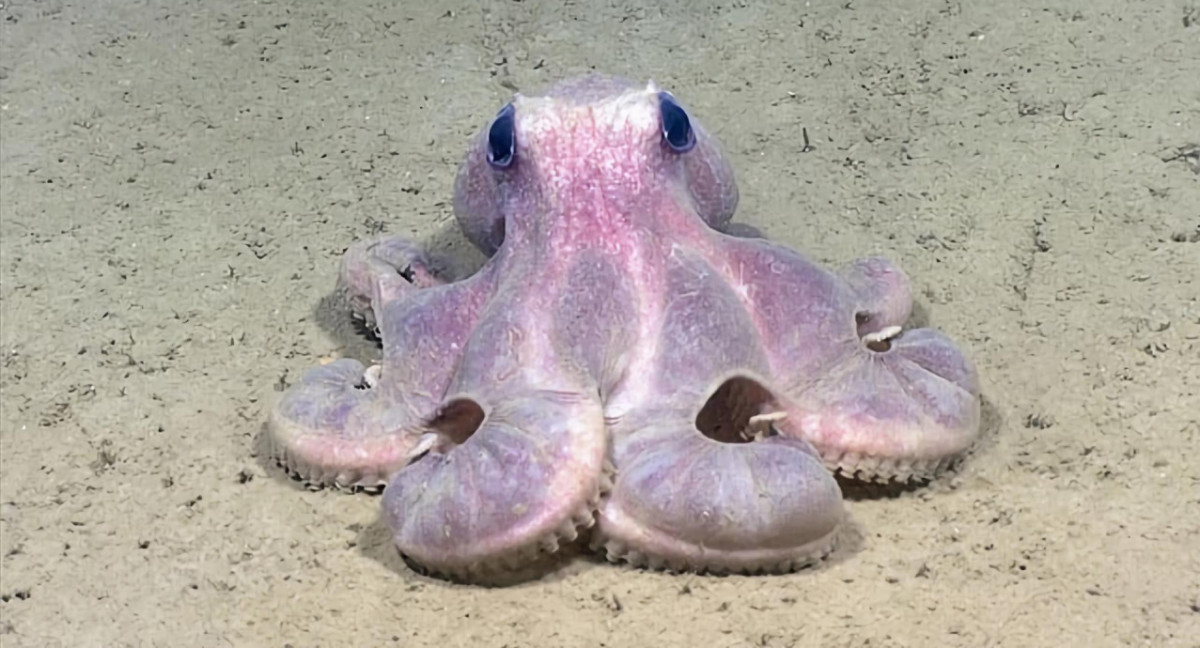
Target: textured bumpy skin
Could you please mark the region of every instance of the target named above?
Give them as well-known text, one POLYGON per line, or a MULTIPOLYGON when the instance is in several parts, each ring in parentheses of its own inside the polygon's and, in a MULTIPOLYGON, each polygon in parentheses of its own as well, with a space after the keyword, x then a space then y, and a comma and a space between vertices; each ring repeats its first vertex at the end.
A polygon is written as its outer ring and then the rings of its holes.
POLYGON ((716 141, 692 119, 689 146, 672 146, 664 134, 663 95, 657 86, 589 76, 513 101, 509 126, 512 160, 489 164, 489 128, 474 141, 456 180, 455 210, 464 234, 490 257, 484 268, 467 279, 446 278, 426 252, 411 241, 390 236, 359 243, 347 253, 341 274, 354 310, 373 324, 383 343, 383 362, 369 369, 350 359, 315 368, 285 394, 271 416, 270 435, 279 462, 312 483, 385 488, 383 514, 401 553, 425 570, 459 579, 484 581, 538 560, 590 528, 591 545, 613 560, 678 570, 755 573, 789 571, 822 558, 833 547, 844 513, 834 471, 865 480, 928 479, 970 447, 980 425, 976 370, 949 340, 932 329, 902 329, 910 314, 911 290, 905 273, 885 259, 865 258, 832 272, 769 240, 724 234, 739 199, 732 172, 716 141))

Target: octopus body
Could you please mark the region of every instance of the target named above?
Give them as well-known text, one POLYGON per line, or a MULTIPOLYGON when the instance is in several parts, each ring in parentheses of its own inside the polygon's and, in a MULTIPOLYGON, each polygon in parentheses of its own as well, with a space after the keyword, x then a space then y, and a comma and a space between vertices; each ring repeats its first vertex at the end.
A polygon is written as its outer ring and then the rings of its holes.
POLYGON ((881 257, 861 259, 836 270, 821 268, 796 251, 761 238, 725 233, 739 199, 733 172, 718 143, 669 92, 603 76, 560 82, 540 95, 516 95, 474 139, 456 181, 454 207, 463 234, 489 257, 482 269, 468 277, 446 276, 428 252, 409 239, 387 236, 358 243, 345 254, 341 276, 354 310, 374 326, 382 342, 382 360, 371 368, 346 358, 312 369, 283 395, 269 420, 275 458, 309 482, 346 487, 383 487, 383 514, 397 548, 413 565, 450 578, 481 582, 536 562, 587 531, 591 547, 615 561, 682 571, 785 572, 818 561, 832 549, 845 515, 835 472, 860 480, 928 479, 969 448, 978 432, 980 415, 977 371, 951 340, 931 329, 905 328, 911 309, 911 285, 901 269, 881 257))

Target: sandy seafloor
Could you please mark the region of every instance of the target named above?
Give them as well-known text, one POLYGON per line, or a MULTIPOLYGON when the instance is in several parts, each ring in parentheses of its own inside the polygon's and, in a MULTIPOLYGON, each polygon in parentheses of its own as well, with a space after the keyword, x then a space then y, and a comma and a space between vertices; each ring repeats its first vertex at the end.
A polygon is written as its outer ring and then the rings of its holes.
POLYGON ((1200 154, 1187 147, 1200 144, 1200 10, 1194 0, 1155 2, 635 2, 39 2, 15 0, 0 8, 2 415, 0 645, 17 646, 1014 646, 1200 646, 1200 154), (332 290, 341 252, 376 231, 406 233, 478 264, 452 224, 450 186, 467 138, 518 90, 591 70, 655 79, 675 92, 724 143, 736 166, 743 197, 739 220, 832 265, 866 254, 889 255, 911 273, 922 319, 958 340, 979 365, 984 391, 984 437, 958 471, 910 493, 860 495, 848 502, 852 530, 822 566, 785 577, 707 577, 646 572, 583 558, 535 583, 492 591, 419 577, 398 561, 378 520, 378 497, 304 490, 254 453, 276 391, 325 356, 374 357, 378 350, 355 332, 332 290))

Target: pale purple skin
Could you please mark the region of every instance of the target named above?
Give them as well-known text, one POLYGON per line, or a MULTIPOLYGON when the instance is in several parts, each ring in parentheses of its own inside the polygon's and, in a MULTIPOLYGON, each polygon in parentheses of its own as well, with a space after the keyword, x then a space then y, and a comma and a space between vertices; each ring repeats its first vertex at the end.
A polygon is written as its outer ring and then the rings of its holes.
POLYGON ((386 486, 382 508, 397 547, 412 563, 447 577, 481 581, 536 560, 592 525, 592 546, 614 560, 687 571, 784 572, 809 564, 830 552, 843 519, 842 497, 832 471, 863 480, 927 479, 969 448, 979 428, 979 388, 974 366, 947 338, 929 329, 901 329, 910 315, 911 291, 904 272, 884 259, 864 259, 831 273, 794 251, 759 238, 725 235, 738 196, 731 168, 714 139, 692 118, 698 144, 681 154, 664 143, 657 86, 591 76, 557 85, 543 95, 515 97, 516 146, 514 164, 498 170, 487 163, 486 127, 474 142, 457 178, 455 209, 464 234, 490 257, 481 271, 458 282, 438 275, 429 256, 411 241, 387 237, 358 244, 347 253, 342 274, 355 310, 376 325, 384 347, 381 366, 369 371, 348 358, 312 370, 283 396, 269 425, 279 461, 310 482, 340 486, 386 486), (752 435, 749 418, 774 413, 772 425, 756 419, 752 435))

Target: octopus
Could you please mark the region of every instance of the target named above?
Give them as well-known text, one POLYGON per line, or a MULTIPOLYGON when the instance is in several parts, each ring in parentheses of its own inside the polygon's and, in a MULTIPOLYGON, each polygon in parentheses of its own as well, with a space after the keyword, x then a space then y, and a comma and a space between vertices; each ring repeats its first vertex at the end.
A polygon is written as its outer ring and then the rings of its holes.
POLYGON ((592 76, 559 82, 539 94, 516 94, 473 139, 455 180, 453 209, 461 234, 487 257, 480 269, 457 276, 431 251, 409 238, 384 234, 352 244, 342 259, 339 280, 351 309, 377 334, 382 357, 370 366, 346 357, 315 366, 282 393, 266 427, 273 460, 310 485, 381 491, 382 518, 401 557, 417 571, 456 581, 488 583, 574 546, 638 567, 694 573, 782 574, 819 563, 833 550, 846 523, 842 481, 918 483, 937 477, 969 450, 981 426, 977 369, 952 340, 931 328, 909 327, 913 291, 906 273, 887 259, 869 256, 828 270, 792 249, 731 225, 740 194, 723 148, 674 95, 649 82, 592 76))

